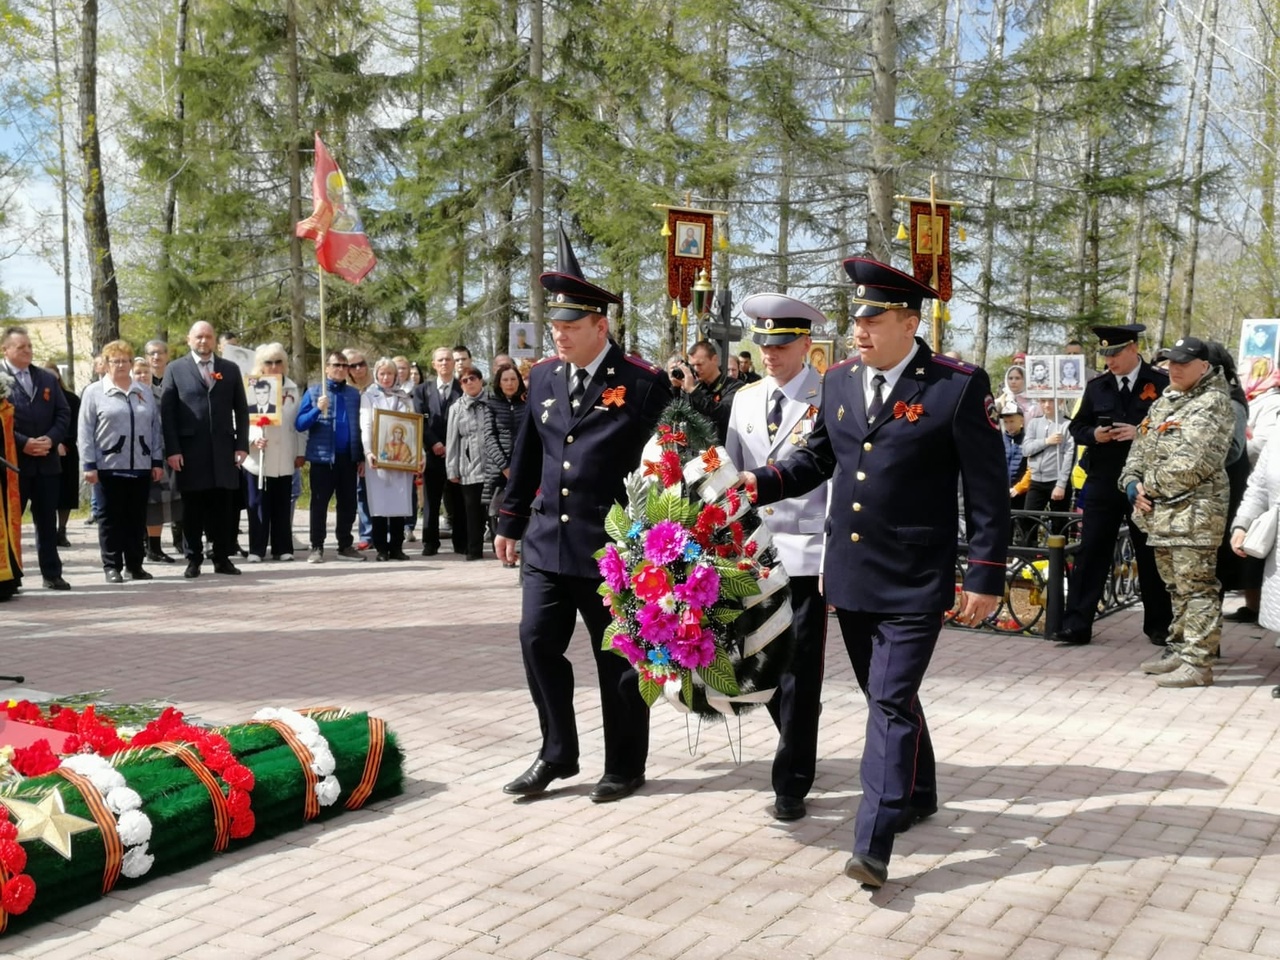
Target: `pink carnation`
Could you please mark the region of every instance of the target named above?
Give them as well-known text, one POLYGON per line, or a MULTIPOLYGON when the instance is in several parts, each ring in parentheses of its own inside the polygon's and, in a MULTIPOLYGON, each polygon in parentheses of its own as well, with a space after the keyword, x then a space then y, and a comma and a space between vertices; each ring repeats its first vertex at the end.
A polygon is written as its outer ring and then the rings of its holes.
POLYGON ((599 570, 607 586, 615 593, 621 593, 627 590, 628 584, 627 567, 613 543, 606 546, 604 555, 598 561, 599 570))
POLYGON ((674 587, 676 597, 694 607, 703 608, 712 606, 719 597, 720 578, 717 571, 708 564, 696 564, 690 572, 685 582, 674 587))
POLYGON ((695 633, 691 631, 670 641, 669 648, 674 661, 685 668, 692 669, 708 666, 715 661, 717 653, 714 634, 707 628, 695 633))
POLYGON ((663 520, 654 525, 645 536, 644 551, 645 557, 653 563, 664 566, 672 563, 681 557, 688 539, 688 532, 677 522, 670 520, 663 520))
POLYGON ((630 635, 623 633, 617 633, 612 639, 613 648, 623 654, 633 666, 645 661, 646 657, 644 652, 630 635))
POLYGON ((679 625, 679 620, 675 614, 664 613, 656 604, 647 603, 636 614, 640 636, 646 641, 655 646, 665 644, 675 636, 679 625))

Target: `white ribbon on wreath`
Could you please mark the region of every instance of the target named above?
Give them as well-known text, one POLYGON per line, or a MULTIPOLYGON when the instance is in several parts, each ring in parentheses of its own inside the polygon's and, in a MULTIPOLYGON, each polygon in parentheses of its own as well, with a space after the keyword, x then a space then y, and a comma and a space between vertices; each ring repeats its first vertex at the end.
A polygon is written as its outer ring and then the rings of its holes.
POLYGON ((115 816, 115 828, 125 850, 120 871, 126 877, 135 879, 145 875, 154 864, 154 856, 149 853, 149 843, 152 833, 152 824, 148 815, 141 810, 142 802, 140 795, 126 784, 124 776, 105 758, 97 754, 81 753, 64 758, 60 765, 86 779, 102 796, 107 807, 115 816))

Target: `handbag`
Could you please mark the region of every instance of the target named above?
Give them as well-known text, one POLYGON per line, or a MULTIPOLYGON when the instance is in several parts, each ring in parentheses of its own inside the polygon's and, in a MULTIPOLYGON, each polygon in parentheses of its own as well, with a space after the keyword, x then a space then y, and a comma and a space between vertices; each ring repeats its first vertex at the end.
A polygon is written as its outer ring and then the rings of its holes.
POLYGON ((1277 530, 1277 508, 1272 507, 1252 521, 1247 531, 1241 548, 1247 556, 1263 559, 1270 555, 1274 547, 1277 530))

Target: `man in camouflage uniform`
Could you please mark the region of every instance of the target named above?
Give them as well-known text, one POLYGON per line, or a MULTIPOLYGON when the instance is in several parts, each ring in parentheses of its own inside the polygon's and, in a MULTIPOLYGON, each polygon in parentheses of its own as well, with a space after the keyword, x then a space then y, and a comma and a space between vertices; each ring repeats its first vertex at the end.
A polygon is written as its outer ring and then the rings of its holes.
POLYGON ((1153 547, 1158 570, 1172 598, 1173 618, 1166 650, 1142 663, 1143 672, 1157 675, 1156 684, 1163 687, 1205 686, 1212 684, 1212 663, 1218 653, 1221 628, 1220 584, 1215 575, 1218 547, 1225 529, 1228 507, 1228 482, 1224 465, 1234 426, 1234 414, 1222 370, 1208 362, 1208 345, 1195 337, 1184 337, 1168 350, 1170 385, 1162 397, 1155 401, 1138 432, 1118 482, 1134 506, 1134 520, 1153 547))

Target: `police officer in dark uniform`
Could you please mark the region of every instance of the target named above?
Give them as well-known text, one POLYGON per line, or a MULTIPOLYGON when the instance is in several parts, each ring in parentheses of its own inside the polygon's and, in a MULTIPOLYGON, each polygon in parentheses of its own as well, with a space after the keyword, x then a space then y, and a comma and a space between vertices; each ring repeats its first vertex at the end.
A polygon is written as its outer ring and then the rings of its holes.
POLYGON ((1164 644, 1172 617, 1171 598, 1160 577, 1145 534, 1132 523, 1132 507, 1117 483, 1138 428, 1150 407, 1168 385, 1168 375, 1141 359, 1137 340, 1145 328, 1144 324, 1094 326, 1093 331, 1099 338, 1099 354, 1104 357, 1107 372, 1089 381, 1069 428, 1075 443, 1086 447, 1082 464, 1088 475, 1083 492, 1083 522, 1080 546, 1074 557, 1061 629, 1051 639, 1074 645, 1090 644, 1093 624, 1107 578, 1113 566, 1117 535, 1121 522, 1127 522, 1137 565, 1143 608, 1143 630, 1153 643, 1164 644))
POLYGON ((590 795, 595 803, 626 798, 644 783, 650 713, 639 692, 636 674, 625 659, 600 647, 610 616, 597 591, 602 581, 593 554, 608 542, 603 519, 614 502, 625 502, 624 477, 640 463, 641 453, 671 395, 668 377, 658 368, 625 354, 609 339, 607 309, 621 298, 584 280, 562 231, 561 271, 542 274, 541 283, 550 295, 547 313, 558 355, 534 366, 529 375, 528 400, 510 464, 510 475, 493 545, 500 560, 515 563, 517 540, 523 540, 524 572, 520 638, 525 668, 544 739, 536 760, 523 774, 503 787, 511 795, 541 794, 553 780, 579 773, 579 746, 573 705, 574 675, 566 653, 578 613, 586 625, 600 684, 605 744, 604 774, 590 795))
POLYGON ((823 402, 808 444, 791 457, 743 475, 762 504, 800 495, 833 475, 824 566, 827 603, 834 605, 855 673, 869 705, 861 775, 863 795, 856 817, 854 848, 845 875, 876 888, 886 881, 895 834, 937 811, 938 799, 933 749, 918 694, 947 610, 955 603, 958 521, 957 486, 962 482, 969 553, 957 620, 968 625, 982 622, 997 609, 1003 591, 1010 520, 1003 452, 988 378, 984 370, 935 354, 917 337, 922 299, 938 295, 910 276, 873 260, 853 258, 843 264, 855 284, 854 357, 827 369, 823 402))

